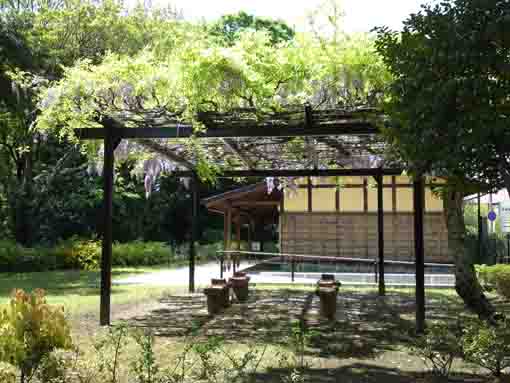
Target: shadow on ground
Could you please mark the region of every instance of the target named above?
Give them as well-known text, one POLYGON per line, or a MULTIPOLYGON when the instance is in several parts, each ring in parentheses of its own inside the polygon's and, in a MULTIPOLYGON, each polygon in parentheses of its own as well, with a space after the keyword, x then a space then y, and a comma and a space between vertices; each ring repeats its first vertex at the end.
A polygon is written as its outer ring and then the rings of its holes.
MULTIPOLYGON (((435 377, 429 374, 416 371, 403 371, 397 368, 384 367, 363 363, 355 363, 337 368, 304 368, 300 373, 303 382, 324 383, 409 383, 425 382, 430 383, 462 382, 466 381, 473 382, 483 382, 484 378, 479 376, 464 374, 458 374, 447 380, 435 377)), ((251 376, 254 382, 275 383, 284 381, 285 377, 289 377, 293 371, 285 369, 272 369, 264 373, 257 373, 251 376)))
MULTIPOLYGON (((6 298, 10 297, 13 289, 22 289, 26 291, 32 291, 37 288, 44 289, 48 296, 64 296, 69 295, 92 296, 97 296, 99 293, 101 276, 99 271, 69 270, 61 271, 38 272, 22 273, 0 273, 0 297, 6 298)), ((133 269, 128 269, 124 270, 112 270, 112 277, 113 279, 144 272, 133 269)), ((119 286, 114 286, 112 290, 112 294, 118 294, 127 290, 119 286)))
MULTIPOLYGON (((212 317, 207 314, 205 297, 201 294, 182 296, 167 296, 161 301, 162 307, 130 320, 133 325, 152 329, 158 336, 177 337, 197 333, 202 339, 214 335, 223 337, 227 342, 242 344, 263 343, 273 345, 291 347, 289 340, 292 333, 301 324, 306 330, 307 337, 305 356, 318 363, 320 367, 327 366, 332 368, 307 369, 305 382, 416 382, 425 368, 422 361, 408 353, 415 337, 415 305, 413 292, 389 291, 385 297, 379 297, 376 290, 340 290, 337 302, 336 319, 332 321, 323 319, 319 316, 319 298, 310 290, 289 289, 259 290, 253 289, 246 304, 234 303, 222 313, 212 317)), ((439 292, 428 292, 426 301, 428 321, 444 321, 454 325, 460 316, 468 316, 460 299, 455 294, 439 292)), ((257 380, 266 382, 276 381, 289 371, 270 370, 266 375, 257 376, 257 380)))

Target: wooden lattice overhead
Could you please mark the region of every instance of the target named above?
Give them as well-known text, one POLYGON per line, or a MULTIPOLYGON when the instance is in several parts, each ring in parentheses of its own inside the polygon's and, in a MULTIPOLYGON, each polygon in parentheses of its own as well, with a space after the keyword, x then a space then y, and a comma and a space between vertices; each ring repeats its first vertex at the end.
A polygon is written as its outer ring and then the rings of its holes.
MULTIPOLYGON (((373 168, 382 166, 381 160, 384 156, 385 145, 375 122, 383 123, 383 116, 373 108, 344 108, 314 109, 308 105, 288 107, 285 111, 266 113, 253 109, 237 109, 227 113, 209 111, 197 113, 196 121, 206 129, 200 130, 194 129, 192 124, 183 122, 178 114, 169 114, 162 110, 156 110, 118 115, 114 117, 119 125, 114 134, 119 138, 135 139, 143 146, 163 156, 185 169, 191 170, 197 161, 194 151, 187 143, 190 137, 196 137, 196 143, 203 148, 208 160, 223 169, 236 170, 302 169, 373 168)), ((104 138, 103 129, 82 129, 77 132, 82 139, 104 138)))
MULTIPOLYGON (((198 239, 199 181, 197 167, 199 163, 197 153, 205 153, 205 160, 219 167, 223 177, 241 177, 258 176, 262 177, 345 176, 373 176, 377 182, 378 228, 378 282, 380 295, 385 295, 384 264, 383 175, 399 175, 402 171, 398 163, 388 163, 385 154, 385 144, 378 128, 379 124, 385 124, 384 115, 371 108, 312 108, 309 104, 276 112, 263 112, 253 109, 237 109, 227 113, 207 111, 196 115, 194 124, 183 120, 183 113, 170 113, 163 108, 154 110, 120 111, 101 120, 103 128, 87 128, 74 130, 79 139, 102 139, 104 150, 103 234, 101 264, 101 291, 100 324, 110 325, 111 268, 112 256, 112 226, 115 148, 125 139, 134 139, 145 148, 156 152, 182 168, 175 174, 191 177, 192 203, 192 226, 189 253, 189 291, 195 291, 195 244, 198 239), (204 129, 196 129, 203 124, 204 129)), ((424 190, 423 181, 419 176, 414 182, 414 219, 416 274, 416 314, 417 332, 423 332, 425 322, 423 213, 424 209, 424 190)), ((312 179, 307 178, 309 187, 312 179)))

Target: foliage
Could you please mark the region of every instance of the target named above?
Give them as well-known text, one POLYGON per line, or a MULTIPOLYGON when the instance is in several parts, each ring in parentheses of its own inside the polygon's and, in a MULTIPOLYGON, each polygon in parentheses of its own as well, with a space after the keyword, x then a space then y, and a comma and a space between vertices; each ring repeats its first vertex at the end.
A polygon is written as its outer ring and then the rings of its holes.
POLYGON ((99 362, 99 372, 104 373, 108 383, 118 383, 118 378, 120 366, 120 358, 124 348, 128 341, 129 330, 126 324, 121 323, 121 324, 114 326, 108 327, 106 334, 104 334, 95 341, 94 346, 95 350, 99 356, 98 360, 99 362))
POLYGON ((49 382, 50 383, 62 383, 66 382, 66 372, 72 367, 73 359, 72 360, 73 353, 68 350, 56 349, 47 355, 42 359, 36 375, 39 381, 43 383, 49 382))
POLYGON ((412 353, 419 357, 431 368, 433 373, 439 376, 448 377, 455 357, 462 356, 462 349, 458 339, 462 335, 459 329, 453 329, 445 324, 435 323, 428 327, 425 334, 417 337, 412 346, 412 353))
MULTIPOLYGON (((171 114, 178 114, 180 119, 195 122, 196 128, 200 129, 201 125, 196 119, 196 113, 203 110, 227 111, 240 107, 257 107, 261 112, 278 110, 290 104, 309 102, 323 105, 351 101, 355 92, 357 101, 366 103, 368 95, 384 83, 382 62, 375 55, 372 41, 366 36, 357 36, 325 44, 317 42, 312 36, 304 35, 296 40, 273 47, 267 35, 261 32, 242 32, 231 47, 224 47, 216 45, 199 36, 193 41, 175 47, 164 56, 149 50, 129 57, 112 54, 105 57, 101 64, 95 65, 88 60, 82 60, 73 67, 65 69, 64 77, 43 95, 41 102, 42 113, 38 121, 38 128, 48 132, 61 127, 60 134, 71 135, 72 128, 87 126, 97 127, 102 115, 116 116, 123 110, 136 116, 150 110, 165 110, 171 114), (333 55, 330 47, 333 43, 336 47, 333 55), (76 114, 76 106, 81 112, 76 114)), ((192 140, 190 149, 198 153, 201 148, 192 140)), ((207 151, 200 154, 207 161, 207 151)))
POLYGON ((0 380, 4 383, 15 383, 16 381, 16 371, 15 367, 9 364, 4 362, 0 362, 0 380))
POLYGON ((493 324, 482 321, 478 321, 473 323, 466 328, 463 340, 463 348, 466 360, 487 369, 495 376, 501 376, 504 369, 510 367, 510 323, 506 320, 493 324))
POLYGON ((306 367, 306 363, 305 359, 306 349, 314 337, 317 337, 319 334, 315 331, 310 330, 301 320, 296 320, 291 322, 289 327, 288 344, 293 351, 297 362, 296 364, 298 369, 302 369, 306 367))
MULTIPOLYGON (((0 241, 0 266, 3 271, 15 272, 44 271, 60 269, 93 270, 99 267, 101 252, 101 241, 76 238, 71 238, 52 247, 46 247, 26 248, 11 241, 0 241)), ((148 266, 178 263, 182 260, 170 246, 161 242, 149 242, 136 241, 128 243, 113 243, 112 265, 116 266, 148 266)), ((198 246, 197 251, 200 258, 207 259, 213 257, 218 249, 218 244, 198 246)))
POLYGON ((226 15, 222 16, 218 21, 211 26, 211 34, 218 37, 222 43, 230 46, 234 44, 236 40, 240 38, 240 33, 247 30, 266 31, 270 37, 270 44, 275 45, 292 40, 295 34, 294 30, 282 21, 263 18, 247 14, 246 12, 241 11, 236 14, 226 15))
POLYGON ((506 264, 499 264, 497 265, 488 266, 486 265, 477 265, 476 267, 477 273, 481 282, 485 289, 490 290, 494 289, 502 296, 510 300, 510 265, 506 264))
MULTIPOLYGON (((98 337, 96 341, 98 351, 88 363, 83 361, 84 355, 77 352, 75 362, 71 364, 64 376, 79 376, 79 383, 116 382, 120 376, 127 376, 130 381, 137 383, 188 383, 200 381, 206 383, 237 382, 252 382, 256 372, 260 371, 261 364, 266 352, 267 346, 261 348, 256 345, 250 345, 246 351, 230 351, 221 337, 210 337, 205 340, 200 339, 196 333, 185 339, 185 343, 181 352, 162 363, 154 347, 155 343, 154 336, 149 330, 130 329, 122 325, 98 337), (135 340, 136 346, 139 351, 133 356, 126 352, 131 337, 135 340), (124 366, 130 365, 129 372, 124 366), (112 372, 115 368, 115 378, 112 372)), ((278 366, 284 366, 280 361, 276 361, 278 366)), ((289 363, 284 367, 292 367, 289 363)))
POLYGON ((65 318, 63 308, 53 307, 47 304, 42 290, 36 290, 32 294, 28 294, 21 290, 15 290, 9 306, 0 313, 0 361, 11 363, 19 367, 21 371, 21 383, 29 381, 37 369, 42 359, 57 348, 68 349, 72 347, 70 328, 65 318))
POLYGON ((157 383, 159 381, 159 372, 160 368, 156 361, 156 355, 154 349, 154 345, 155 339, 153 334, 147 331, 136 331, 132 334, 135 340, 140 349, 139 357, 133 361, 131 367, 137 383, 157 383))
POLYGON ((434 5, 425 5, 420 12, 411 15, 404 23, 403 32, 395 32, 385 28, 379 28, 376 48, 393 76, 386 108, 396 123, 387 129, 387 134, 393 145, 393 150, 409 162, 412 168, 419 173, 433 170, 447 176, 461 176, 473 180, 481 180, 493 185, 504 182, 510 189, 510 179, 508 115, 509 111, 508 94, 510 78, 507 74, 510 41, 504 32, 510 25, 510 11, 505 0, 474 1, 468 0, 446 0, 434 5))
MULTIPOLYGON (((46 193, 48 188, 45 182, 33 182, 44 173, 50 173, 52 182, 61 173, 76 172, 81 164, 60 162, 62 146, 70 152, 73 148, 67 147, 50 135, 41 134, 34 129, 34 121, 38 113, 36 106, 40 91, 62 75, 62 65, 71 66, 79 59, 87 59, 94 63, 100 63, 107 51, 129 55, 140 51, 171 30, 176 15, 168 9, 148 9, 138 6, 128 12, 123 6, 123 2, 118 0, 86 1, 71 0, 59 1, 34 0, 30 1, 4 1, 0 2, 0 99, 0 178, 6 190, 0 191, 3 200, 4 192, 8 196, 10 214, 13 225, 12 231, 19 242, 28 245, 41 240, 38 231, 50 230, 44 212, 58 224, 61 218, 66 216, 68 227, 76 230, 70 234, 83 234, 84 228, 79 226, 84 220, 73 220, 69 215, 79 216, 81 211, 77 208, 86 206, 83 199, 73 197, 77 194, 86 194, 86 187, 76 193, 71 189, 73 198, 66 198, 64 189, 55 195, 55 185, 50 185, 52 190, 46 193), (64 200, 65 209, 50 208, 49 204, 60 205, 64 200), (50 195, 49 201, 43 198, 50 195), (73 221, 78 223, 74 228, 73 221)), ((47 233, 44 239, 56 240, 47 233)), ((91 203, 95 200, 88 196, 91 203)), ((98 188, 89 188, 92 192, 98 188)))

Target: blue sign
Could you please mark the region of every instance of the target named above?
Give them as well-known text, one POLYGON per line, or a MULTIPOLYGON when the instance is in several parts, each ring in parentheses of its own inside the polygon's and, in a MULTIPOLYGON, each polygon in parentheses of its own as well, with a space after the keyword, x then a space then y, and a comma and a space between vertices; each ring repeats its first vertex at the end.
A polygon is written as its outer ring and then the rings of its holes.
POLYGON ((488 214, 488 219, 491 221, 495 221, 497 216, 495 212, 494 211, 490 211, 488 214))

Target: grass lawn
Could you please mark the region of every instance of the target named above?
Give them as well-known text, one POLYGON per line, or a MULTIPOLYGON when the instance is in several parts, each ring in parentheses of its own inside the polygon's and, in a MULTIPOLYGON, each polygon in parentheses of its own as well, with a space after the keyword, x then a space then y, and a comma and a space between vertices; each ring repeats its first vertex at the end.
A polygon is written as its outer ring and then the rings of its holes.
MULTIPOLYGON (((26 273, 0 273, 0 305, 8 303, 12 290, 17 288, 29 291, 39 288, 46 290, 48 302, 53 304, 63 305, 68 313, 73 316, 89 312, 97 311, 99 307, 100 277, 100 271, 57 271, 26 273)), ((170 289, 162 287, 149 287, 112 285, 112 304, 134 303, 145 300, 158 298, 170 289)), ((112 275, 113 279, 146 272, 157 271, 167 268, 167 266, 156 266, 154 267, 126 268, 113 268, 112 275)))
MULTIPOLYGON (((278 362, 280 357, 295 352, 291 339, 297 324, 304 320, 308 333, 303 355, 305 367, 301 372, 300 382, 329 383, 343 382, 358 383, 395 383, 436 382, 422 360, 410 352, 413 342, 415 321, 414 290, 388 288, 386 297, 379 298, 375 287, 342 287, 339 294, 336 320, 332 321, 320 318, 318 310, 319 301, 312 286, 272 285, 259 285, 251 290, 248 302, 241 304, 235 303, 221 313, 212 317, 207 315, 205 297, 201 294, 164 294, 157 305, 151 307, 143 306, 119 313, 113 318, 126 320, 132 328, 150 329, 156 336, 156 359, 165 367, 175 366, 187 344, 198 344, 214 337, 222 337, 225 351, 240 358, 251 349, 264 354, 259 369, 250 373, 251 383, 288 382, 294 368, 278 362)), ((427 321, 454 323, 461 317, 472 317, 453 289, 426 289, 427 321)), ((487 378, 487 372, 456 359, 452 371, 458 381, 484 382, 487 378)), ((131 342, 126 347, 121 368, 126 377, 129 363, 140 349, 131 342)), ((212 352, 210 362, 229 363, 222 352, 212 352)), ((495 302, 506 314, 510 312, 507 303, 493 296, 495 302)), ((190 358, 200 367, 200 359, 195 355, 190 358)), ((123 377, 120 382, 127 383, 128 379, 123 377)))
MULTIPOLYGON (((219 335, 223 340, 225 352, 241 358, 255 350, 262 356, 260 367, 248 374, 252 382, 261 383, 288 381, 294 370, 278 361, 282 355, 291 355, 295 350, 290 341, 297 323, 304 323, 309 332, 302 355, 306 364, 299 381, 323 383, 349 382, 354 383, 407 383, 422 382, 431 377, 427 368, 419 357, 411 354, 415 323, 414 288, 388 288, 386 298, 378 297, 377 288, 342 286, 338 297, 337 317, 333 322, 320 318, 318 309, 319 301, 312 286, 290 285, 258 285, 252 287, 248 302, 241 304, 235 303, 216 316, 207 315, 205 296, 201 293, 187 294, 186 286, 176 288, 112 285, 112 319, 114 323, 127 322, 131 328, 149 329, 155 336, 156 358, 162 368, 169 368, 177 364, 182 353, 190 344, 198 344, 219 335)), ((16 274, 0 273, 0 304, 6 303, 13 288, 28 290, 39 288, 46 289, 49 303, 64 305, 71 314, 73 339, 83 352, 84 358, 91 361, 98 357, 92 345, 95 339, 107 330, 98 326, 98 318, 100 273, 91 271, 58 271, 51 272, 16 274)), ((471 316, 453 289, 426 289, 427 320, 454 323, 460 318, 471 316)), ((141 349, 130 339, 121 353, 118 383, 129 383, 129 368, 141 349)), ((484 381, 487 377, 486 373, 457 359, 452 369, 458 380, 470 379, 474 382, 484 381)), ((163 270, 164 266, 151 268, 118 268, 113 271, 114 279, 145 272, 163 270)), ((212 352, 212 362, 230 363, 224 352, 212 352)), ((508 315, 510 308, 507 302, 491 295, 492 300, 508 315)), ((202 363, 196 354, 190 356, 190 362, 199 368, 202 363)))

